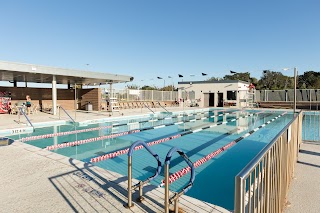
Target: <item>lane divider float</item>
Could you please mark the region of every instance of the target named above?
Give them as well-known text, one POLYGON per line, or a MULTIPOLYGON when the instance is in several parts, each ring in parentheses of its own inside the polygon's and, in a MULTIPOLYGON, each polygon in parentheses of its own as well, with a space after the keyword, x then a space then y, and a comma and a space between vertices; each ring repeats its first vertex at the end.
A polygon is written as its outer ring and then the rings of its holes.
MULTIPOLYGON (((277 116, 263 124, 247 133, 244 135, 236 139, 222 147, 201 158, 193 163, 194 167, 196 168, 207 162, 214 157, 221 153, 225 151, 240 141, 245 138, 262 128, 286 114, 288 112, 285 112, 280 115, 277 116)), ((179 179, 191 171, 191 169, 189 166, 180 170, 169 176, 169 182, 170 184, 179 179)), ((161 183, 158 187, 163 187, 165 184, 165 180, 163 179, 161 183)))
MULTIPOLYGON (((109 139, 118 137, 135 133, 139 132, 153 129, 167 127, 165 126, 177 125, 178 121, 177 123, 172 123, 164 125, 154 126, 136 130, 127 131, 119 133, 103 136, 92 138, 74 141, 72 142, 68 142, 54 145, 48 146, 44 149, 51 150, 59 149, 63 148, 75 146, 87 143, 94 142, 105 139, 109 139)), ((221 116, 229 114, 231 113, 229 113, 224 113, 217 116, 221 116)), ((209 117, 215 117, 213 116, 215 115, 211 116, 209 117)), ((187 121, 184 123, 188 122, 190 121, 187 121)), ((198 119, 199 120, 203 118, 198 119)))
MULTIPOLYGON (((86 129, 70 131, 56 133, 40 135, 36 136, 31 136, 25 137, 20 139, 20 142, 24 142, 42 139, 50 138, 58 136, 63 136, 73 134, 82 133, 87 132, 94 131, 111 128, 116 127, 124 126, 134 124, 132 123, 126 123, 124 124, 116 124, 107 126, 90 128, 86 129)), ((134 123, 144 123, 154 121, 156 121, 168 119, 178 118, 180 116, 171 116, 173 117, 161 118, 153 120, 148 120, 136 122, 134 123)), ((204 112, 198 113, 189 114, 186 116, 190 116, 202 114, 209 113, 209 110, 208 112, 204 112)), ((225 111, 227 110, 218 110, 215 112, 225 111)))
MULTIPOLYGON (((189 134, 194 133, 210 128, 214 127, 231 122, 233 122, 241 118, 246 118, 260 113, 253 113, 251 114, 233 119, 229 120, 231 121, 226 121, 218 123, 200 128, 194 130, 190 130, 185 132, 164 138, 154 141, 147 143, 147 146, 151 146, 165 142, 169 141, 170 140, 184 136, 189 134)), ((90 160, 91 163, 94 163, 114 158, 118 156, 126 154, 129 150, 129 147, 123 149, 103 155, 92 158, 90 160)), ((135 147, 135 150, 138 150, 143 148, 143 146, 139 146, 135 147)))

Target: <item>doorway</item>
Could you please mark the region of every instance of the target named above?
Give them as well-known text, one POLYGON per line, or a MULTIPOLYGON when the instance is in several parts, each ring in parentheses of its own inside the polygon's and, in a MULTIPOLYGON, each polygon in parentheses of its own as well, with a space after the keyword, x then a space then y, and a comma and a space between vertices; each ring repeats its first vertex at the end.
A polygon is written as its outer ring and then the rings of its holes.
POLYGON ((213 106, 214 108, 214 93, 209 93, 209 106, 213 106))
POLYGON ((217 107, 223 107, 223 93, 218 93, 218 103, 217 107))

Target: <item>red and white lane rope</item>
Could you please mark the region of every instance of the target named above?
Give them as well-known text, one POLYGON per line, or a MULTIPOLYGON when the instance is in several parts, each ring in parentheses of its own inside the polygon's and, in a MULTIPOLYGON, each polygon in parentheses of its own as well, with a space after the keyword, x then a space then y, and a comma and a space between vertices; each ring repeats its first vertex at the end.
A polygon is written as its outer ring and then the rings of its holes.
MULTIPOLYGON (((262 128, 274 121, 282 116, 288 112, 285 112, 280 115, 279 115, 265 123, 258 127, 254 129, 242 136, 220 148, 201 158, 193 163, 195 169, 196 168, 200 166, 214 157, 221 153, 225 151, 240 141, 245 138, 262 128)), ((182 177, 191 171, 191 169, 189 166, 180 170, 169 176, 169 182, 170 184, 182 177)), ((159 186, 160 187, 161 187, 165 185, 165 181, 164 178, 159 186)))
POLYGON ((112 128, 112 126, 105 126, 101 127, 98 127, 85 129, 79 130, 70 131, 57 133, 47 134, 35 136, 31 136, 27 137, 21 139, 21 142, 25 142, 35 140, 44 139, 53 137, 58 136, 63 136, 73 134, 87 132, 99 130, 104 129, 112 128))
POLYGON ((51 150, 58 149, 73 146, 75 146, 87 143, 99 141, 100 140, 113 138, 125 135, 132 134, 138 132, 140 132, 140 130, 130 130, 132 131, 128 131, 114 134, 103 136, 92 138, 87 139, 79 140, 76 141, 59 144, 48 146, 44 149, 51 150))
MULTIPOLYGON (((171 136, 154 141, 147 143, 147 146, 151 146, 169 141, 170 140, 184 136, 188 134, 194 133, 197 132, 220 125, 235 121, 241 118, 246 118, 254 115, 255 114, 251 114, 244 116, 233 119, 229 120, 231 121, 226 121, 207 126, 197 129, 184 132, 183 133, 172 136, 171 136)), ((129 150, 129 148, 125 148, 114 152, 108 153, 104 155, 98 156, 90 159, 91 164, 92 163, 95 163, 109 159, 111 159, 121 155, 127 154, 129 150)), ((134 149, 137 150, 143 148, 143 146, 138 146, 134 149)), ((257 114, 259 113, 254 113, 257 114)))
MULTIPOLYGON (((70 131, 63 132, 57 133, 46 134, 42 135, 25 137, 20 139, 21 142, 24 142, 36 140, 50 138, 58 136, 63 136, 73 134, 82 133, 86 132, 95 131, 103 129, 107 129, 109 128, 123 126, 131 124, 132 123, 128 123, 124 124, 118 124, 106 126, 90 128, 86 129, 70 131)), ((182 116, 176 116, 175 117, 171 117, 169 118, 184 117, 182 116)), ((227 110, 218 110, 215 112, 225 111, 227 110)), ((159 119, 155 119, 157 120, 152 120, 154 121, 161 120, 159 119)), ((149 122, 149 120, 147 121, 142 121, 145 122, 149 122)), ((193 114, 191 115, 195 115, 197 114, 193 114)), ((205 111, 204 113, 206 113, 205 111)), ((166 119, 168 119, 167 117, 166 119)))
MULTIPOLYGON (((60 144, 52 145, 45 148, 45 149, 50 150, 58 149, 67 147, 74 146, 86 143, 95 142, 100 140, 113 138, 135 133, 152 129, 156 129, 166 127, 164 126, 177 125, 183 122, 176 122, 178 123, 174 123, 163 125, 155 126, 142 129, 129 131, 118 133, 105 136, 101 136, 99 137, 86 139, 78 141, 69 142, 60 144)), ((229 114, 231 113, 224 113, 226 114, 217 115, 220 116, 229 114)), ((197 120, 195 119, 196 120, 191 120, 185 122, 191 122, 197 120)), ((209 117, 213 117, 215 116, 211 116, 209 117)), ((199 118, 198 120, 200 120, 199 118)))

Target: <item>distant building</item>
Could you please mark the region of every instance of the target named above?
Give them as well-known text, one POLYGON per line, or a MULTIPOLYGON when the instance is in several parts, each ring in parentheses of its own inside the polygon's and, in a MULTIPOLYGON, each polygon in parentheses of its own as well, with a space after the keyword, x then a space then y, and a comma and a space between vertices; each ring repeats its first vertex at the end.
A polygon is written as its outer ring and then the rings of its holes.
POLYGON ((178 95, 180 104, 185 104, 185 106, 190 106, 211 107, 224 107, 228 106, 243 107, 248 106, 248 102, 251 101, 252 102, 253 97, 249 91, 249 83, 244 81, 236 80, 222 80, 220 81, 198 81, 178 82, 178 95))

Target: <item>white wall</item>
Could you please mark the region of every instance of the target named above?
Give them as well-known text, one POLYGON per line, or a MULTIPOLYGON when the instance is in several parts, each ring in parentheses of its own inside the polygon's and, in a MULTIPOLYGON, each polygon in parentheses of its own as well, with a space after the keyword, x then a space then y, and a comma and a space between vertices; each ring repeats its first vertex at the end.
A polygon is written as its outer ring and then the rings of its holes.
POLYGON ((213 93, 215 94, 214 101, 215 106, 213 107, 216 107, 218 103, 218 97, 217 93, 223 93, 223 99, 227 102, 235 102, 237 105, 237 107, 241 107, 240 103, 240 99, 245 99, 245 96, 248 90, 249 83, 240 83, 242 82, 234 83, 226 83, 222 82, 216 83, 202 83, 192 82, 192 84, 178 84, 179 91, 178 94, 178 99, 184 98, 186 97, 182 97, 182 92, 183 90, 188 91, 194 91, 195 93, 195 99, 200 99, 201 101, 196 103, 198 103, 200 107, 204 107, 204 94, 207 93, 213 93), (227 100, 227 91, 237 91, 237 100, 233 101, 229 100, 227 100), (185 89, 180 89, 183 88, 185 89))

